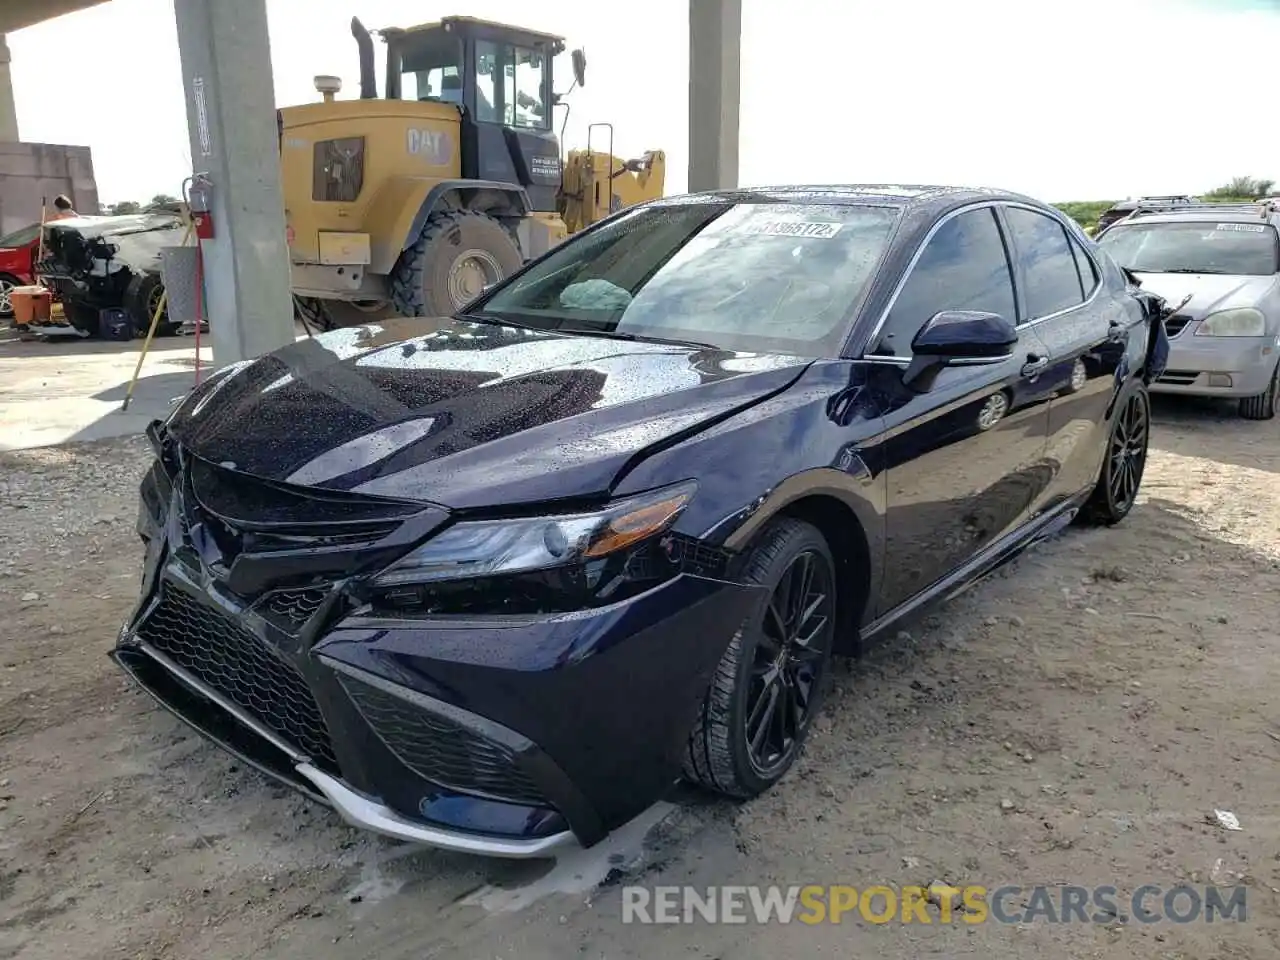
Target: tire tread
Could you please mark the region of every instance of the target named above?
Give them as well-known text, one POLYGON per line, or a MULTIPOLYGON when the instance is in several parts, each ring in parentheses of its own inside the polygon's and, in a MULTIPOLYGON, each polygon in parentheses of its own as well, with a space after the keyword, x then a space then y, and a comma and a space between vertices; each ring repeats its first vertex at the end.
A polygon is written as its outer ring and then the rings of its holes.
POLYGON ((466 210, 453 210, 436 214, 429 218, 415 242, 403 251, 392 272, 390 280, 391 301, 396 311, 404 316, 425 316, 424 281, 428 253, 439 237, 449 230, 463 225, 469 221, 486 221, 494 224, 509 237, 509 233, 496 219, 478 211, 466 210))
MULTIPOLYGON (((733 758, 730 723, 738 669, 743 653, 743 636, 747 626, 745 621, 738 629, 717 666, 706 695, 701 702, 696 722, 688 740, 683 768, 686 778, 718 792, 737 799, 748 799, 759 792, 743 783, 733 758)), ((807 536, 821 537, 821 533, 809 523, 785 516, 770 523, 750 556, 742 578, 746 583, 765 583, 775 563, 791 549, 796 541, 807 536)))
POLYGON ((1277 391, 1280 390, 1280 362, 1273 373, 1267 388, 1263 393, 1250 397, 1242 398, 1239 402, 1239 412, 1241 417, 1248 420, 1263 421, 1273 419, 1275 415, 1275 399, 1277 391))

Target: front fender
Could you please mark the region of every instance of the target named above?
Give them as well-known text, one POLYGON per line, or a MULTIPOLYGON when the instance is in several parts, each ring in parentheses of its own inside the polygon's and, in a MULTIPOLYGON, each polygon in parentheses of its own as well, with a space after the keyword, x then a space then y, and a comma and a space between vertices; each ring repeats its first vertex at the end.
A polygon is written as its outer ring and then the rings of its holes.
POLYGON ((685 440, 659 450, 632 467, 615 485, 613 495, 619 496, 695 477, 699 490, 677 522, 677 531, 735 551, 743 550, 769 520, 803 500, 824 499, 838 502, 860 527, 870 565, 867 571, 869 596, 878 596, 885 538, 886 481, 882 440, 883 426, 879 401, 867 384, 865 371, 853 360, 816 361, 791 387, 685 440))
POLYGON ((371 238, 371 272, 382 275, 390 273, 403 250, 416 241, 430 216, 445 206, 493 211, 505 216, 524 217, 531 209, 525 190, 518 185, 494 181, 455 179, 441 180, 429 177, 395 176, 384 181, 369 208, 366 221, 371 238), (449 200, 450 196, 459 198, 455 204, 449 200))

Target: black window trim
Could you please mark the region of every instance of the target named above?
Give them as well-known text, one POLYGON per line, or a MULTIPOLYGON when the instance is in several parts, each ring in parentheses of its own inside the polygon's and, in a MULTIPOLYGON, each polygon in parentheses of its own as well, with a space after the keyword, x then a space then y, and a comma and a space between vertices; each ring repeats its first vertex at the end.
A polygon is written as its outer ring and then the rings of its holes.
MULTIPOLYGON (((1097 299, 1104 286, 1104 276, 1097 262, 1084 244, 1079 245, 1093 263, 1098 280, 1092 292, 1079 303, 1045 315, 1032 318, 1019 324, 1018 329, 1030 328, 1044 322, 1061 317, 1090 305, 1097 299)), ((1000 205, 1007 208, 1011 207, 1023 209, 1039 214, 1058 223, 1066 235, 1069 248, 1077 240, 1065 216, 1056 211, 1038 207, 1029 204, 1012 201, 1001 201, 1000 205)), ((1081 288, 1083 292, 1083 282, 1076 267, 1077 278, 1081 280, 1081 288)), ((1019 274, 1022 272, 1020 266, 1015 269, 1019 274)), ((1075 259, 1074 253, 1072 259, 1074 265, 1075 259)), ((1011 235, 1010 242, 1014 242, 1011 235)))
MULTIPOLYGON (((982 200, 951 210, 935 222, 919 243, 906 267, 895 286, 885 306, 865 342, 867 346, 859 359, 870 362, 906 366, 910 364, 911 358, 865 352, 876 344, 889 316, 908 280, 911 276, 929 243, 943 226, 960 215, 982 209, 992 209, 994 221, 1004 249, 1014 295, 1015 309, 1021 309, 1021 287, 1010 247, 1011 239, 999 209, 1006 202, 993 200, 982 200)), ((1015 323, 1019 330, 1039 321, 1015 323)), ((1037 208, 1022 204, 1015 204, 1033 210, 1037 208)))
MULTIPOLYGON (((1103 281, 1103 275, 1099 266, 1089 253, 1085 245, 1068 229, 1068 241, 1073 253, 1073 257, 1076 261, 1078 273, 1080 266, 1080 259, 1078 254, 1083 254, 1086 261, 1092 267, 1094 286, 1091 291, 1090 296, 1103 281)), ((1085 278, 1081 273, 1080 278, 1082 290, 1085 284, 1085 278)))

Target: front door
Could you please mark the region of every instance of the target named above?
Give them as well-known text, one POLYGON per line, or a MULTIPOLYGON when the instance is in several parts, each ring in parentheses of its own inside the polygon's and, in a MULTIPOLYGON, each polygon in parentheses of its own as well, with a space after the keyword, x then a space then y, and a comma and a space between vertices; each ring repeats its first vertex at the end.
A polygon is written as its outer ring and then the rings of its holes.
POLYGON ((1008 205, 1002 211, 1008 230, 1025 314, 1048 349, 1051 363, 1042 380, 1051 393, 1047 460, 1054 476, 1044 505, 1046 509, 1090 487, 1098 478, 1109 427, 1108 408, 1116 394, 1117 378, 1129 373, 1123 367, 1129 328, 1136 320, 1107 289, 1107 280, 1081 241, 1059 221, 1031 208, 1008 205))
POLYGON ((945 310, 984 310, 1015 320, 1019 317, 1012 271, 1002 229, 992 207, 986 204, 950 215, 936 227, 902 285, 866 357, 872 363, 871 376, 882 398, 886 432, 883 447, 887 474, 886 567, 876 615, 882 615, 938 581, 1027 519, 1042 499, 1049 478, 1044 462, 1048 431, 1048 403, 1039 381, 1047 366, 1048 352, 1032 327, 1023 326, 1011 357, 991 364, 946 367, 926 393, 917 393, 901 383, 915 333, 934 315, 945 310))

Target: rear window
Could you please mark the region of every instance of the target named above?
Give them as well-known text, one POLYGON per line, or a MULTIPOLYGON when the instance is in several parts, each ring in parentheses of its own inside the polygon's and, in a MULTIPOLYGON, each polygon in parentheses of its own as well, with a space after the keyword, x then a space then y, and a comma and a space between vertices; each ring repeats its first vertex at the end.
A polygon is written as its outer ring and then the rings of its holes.
POLYGON ((688 202, 638 209, 561 246, 516 281, 498 289, 479 310, 535 327, 694 341, 730 350, 790 353, 803 356, 832 356, 845 339, 852 313, 881 258, 898 215, 897 208, 824 204, 688 202))
POLYGON ((1272 275, 1280 268, 1280 238, 1272 225, 1256 222, 1182 222, 1117 224, 1100 237, 1098 242, 1119 264, 1136 272, 1165 273, 1192 273, 1238 275, 1272 275))
POLYGON ((4 236, 0 237, 0 248, 17 248, 29 245, 36 240, 39 230, 39 224, 34 224, 4 236))

